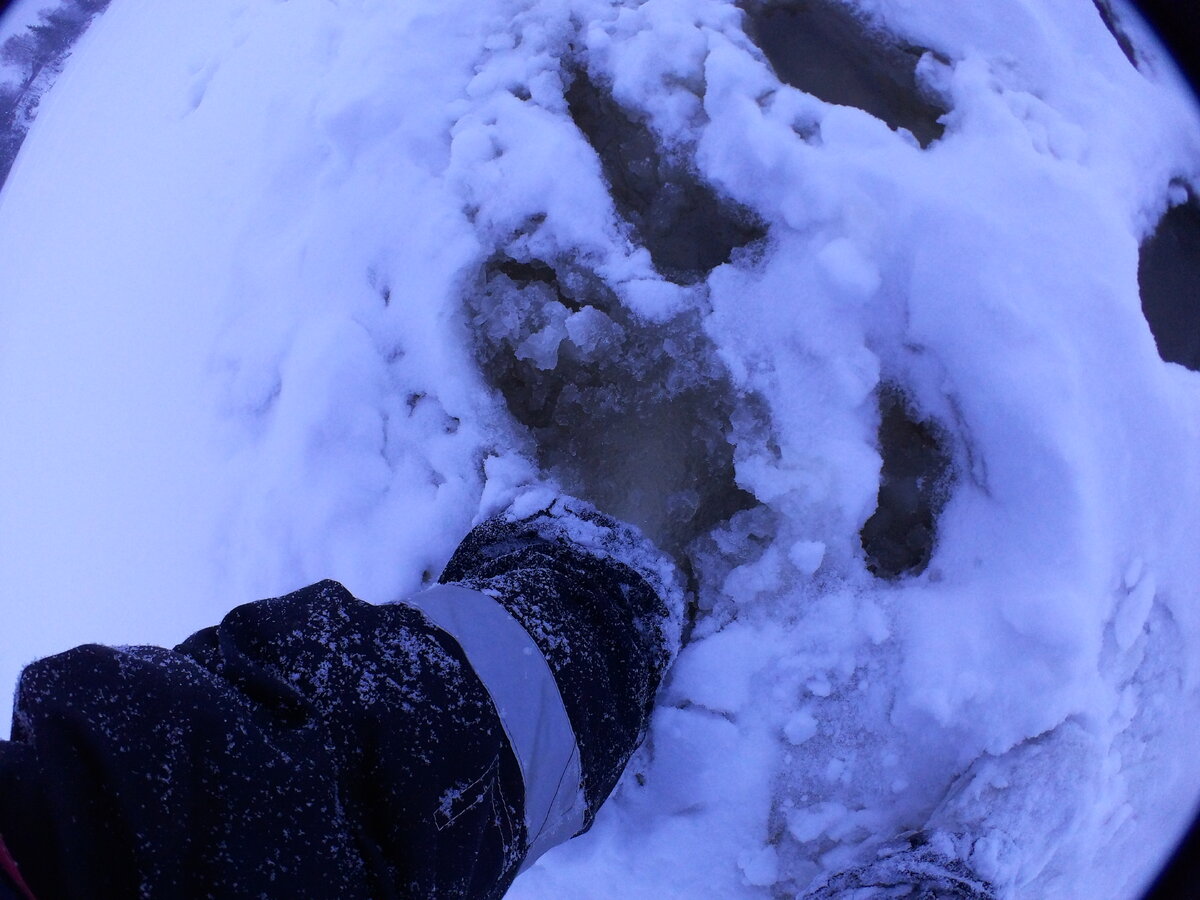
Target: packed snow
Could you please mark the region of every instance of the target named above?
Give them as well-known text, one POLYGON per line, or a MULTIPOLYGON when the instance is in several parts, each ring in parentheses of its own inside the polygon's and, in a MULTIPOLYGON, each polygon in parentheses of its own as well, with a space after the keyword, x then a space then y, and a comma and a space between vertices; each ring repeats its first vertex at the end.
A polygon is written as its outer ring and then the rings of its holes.
POLYGON ((1165 212, 1200 185, 1200 116, 1169 61, 1128 10, 1114 7, 1135 66, 1090 0, 859 0, 831 6, 831 33, 875 50, 884 82, 913 97, 819 96, 764 55, 773 7, 713 0, 115 0, 78 41, 36 117, 0 197, 0 680, 12 685, 22 664, 81 642, 173 644, 236 604, 332 577, 368 601, 396 600, 432 582, 469 526, 518 499, 565 488, 640 526, 676 557, 695 597, 694 617, 645 746, 590 833, 546 855, 513 886, 511 898, 792 898, 913 829, 938 829, 1005 898, 1132 898, 1160 863, 1200 799, 1200 557, 1200 375, 1161 359, 1139 303, 1138 250, 1165 212), (913 452, 891 459, 888 434, 913 452))

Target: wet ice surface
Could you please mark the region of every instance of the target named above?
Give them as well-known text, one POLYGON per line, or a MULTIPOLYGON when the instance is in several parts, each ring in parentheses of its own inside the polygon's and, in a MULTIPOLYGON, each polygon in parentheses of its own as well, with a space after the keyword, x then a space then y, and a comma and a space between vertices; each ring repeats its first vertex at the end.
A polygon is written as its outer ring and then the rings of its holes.
POLYGON ((752 6, 707 0, 262 3, 116 3, 83 37, 39 114, 0 198, 0 516, 6 601, 0 653, 10 683, 20 662, 86 640, 173 642, 241 602, 330 576, 370 601, 394 599, 433 581, 470 523, 519 497, 561 485, 642 526, 677 557, 695 597, 690 630, 643 754, 589 835, 545 857, 514 886, 513 897, 791 897, 913 827, 975 835, 970 862, 1009 896, 1129 898, 1167 850, 1200 790, 1195 756, 1197 617, 1198 376, 1158 354, 1191 320, 1173 285, 1190 271, 1200 126, 1167 62, 1119 7, 1113 32, 1092 1, 752 6), (859 70, 789 70, 787 48, 806 43, 861 61, 872 78, 840 94, 859 70))
POLYGON ((891 127, 908 129, 924 147, 944 133, 940 118, 947 111, 922 89, 916 68, 924 52, 920 47, 905 46, 887 32, 873 25, 861 10, 835 0, 798 0, 782 4, 750 0, 745 4, 749 14, 748 29, 782 81, 830 103, 858 107, 887 122, 891 127))

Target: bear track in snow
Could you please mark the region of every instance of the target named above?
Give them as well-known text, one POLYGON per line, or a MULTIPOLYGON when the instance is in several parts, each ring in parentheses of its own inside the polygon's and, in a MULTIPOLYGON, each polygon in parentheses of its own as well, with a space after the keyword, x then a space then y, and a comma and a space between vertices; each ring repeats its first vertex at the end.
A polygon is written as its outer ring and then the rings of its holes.
POLYGON ((535 439, 540 467, 554 476, 566 491, 579 494, 616 517, 637 525, 666 552, 682 559, 690 542, 739 510, 755 505, 754 497, 736 486, 729 433, 735 395, 694 310, 663 323, 647 323, 619 304, 615 295, 597 276, 568 260, 518 259, 500 252, 484 265, 478 290, 469 303, 479 362, 486 379, 500 392, 510 413, 535 439))
MULTIPOLYGON (((547 259, 530 255, 519 235, 509 246, 497 249, 483 264, 467 306, 481 372, 502 397, 510 414, 533 437, 539 466, 567 490, 636 525, 690 571, 689 547, 723 521, 758 504, 754 497, 737 486, 730 438, 735 405, 754 402, 736 394, 694 307, 664 322, 647 322, 621 304, 613 288, 574 255, 547 259)), ((699 282, 740 248, 765 237, 766 230, 749 211, 721 197, 682 160, 664 151, 648 126, 620 107, 601 85, 580 68, 572 73, 566 97, 573 120, 597 153, 614 204, 663 277, 682 285, 699 282)), ((917 418, 900 388, 889 384, 879 391, 881 473, 877 507, 860 534, 867 569, 882 580, 920 574, 930 562, 936 538, 936 521, 949 491, 952 472, 943 428, 917 418)), ((926 115, 926 128, 910 117, 896 123, 930 139, 938 110, 912 94, 889 99, 892 108, 926 115)), ((842 36, 878 43, 853 16, 843 12, 834 21, 842 36)), ((897 52, 887 59, 916 62, 914 55, 897 52)), ((788 6, 788 23, 808 22, 788 6)))

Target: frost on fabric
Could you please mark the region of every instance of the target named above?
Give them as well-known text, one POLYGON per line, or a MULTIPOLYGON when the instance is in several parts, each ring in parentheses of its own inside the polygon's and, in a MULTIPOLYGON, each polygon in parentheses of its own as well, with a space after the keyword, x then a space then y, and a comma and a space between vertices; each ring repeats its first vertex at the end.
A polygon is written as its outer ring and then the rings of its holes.
POLYGON ((1189 190, 1183 200, 1170 208, 1159 221, 1153 233, 1142 244, 1138 272, 1142 309, 1163 360, 1180 364, 1194 371, 1200 371, 1200 203, 1189 190))
POLYGON ((888 848, 891 852, 882 852, 879 859, 865 866, 840 873, 808 896, 808 900, 842 900, 847 897, 912 896, 913 885, 920 885, 921 892, 915 896, 925 900, 989 900, 995 896, 991 885, 983 881, 955 856, 944 855, 928 845, 925 836, 919 834, 911 840, 912 852, 897 853, 896 849, 909 849, 902 845, 898 848, 888 848))
MULTIPOLYGON (((572 545, 600 558, 610 558, 630 568, 646 581, 662 605, 665 615, 655 612, 644 612, 634 617, 641 629, 662 645, 666 658, 673 659, 680 648, 685 599, 677 567, 673 559, 635 529, 574 498, 559 498, 541 511, 535 521, 538 534, 545 540, 572 545)), ((522 498, 505 513, 510 522, 530 514, 529 503, 539 498, 535 492, 522 498)))

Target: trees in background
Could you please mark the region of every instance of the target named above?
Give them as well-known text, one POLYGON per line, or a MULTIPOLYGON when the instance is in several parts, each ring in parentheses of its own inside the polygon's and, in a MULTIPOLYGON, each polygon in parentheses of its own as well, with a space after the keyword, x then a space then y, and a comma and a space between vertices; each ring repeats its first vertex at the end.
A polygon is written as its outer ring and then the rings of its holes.
POLYGON ((104 11, 111 0, 61 0, 58 5, 39 11, 37 22, 0 44, 0 186, 4 182, 36 112, 41 98, 61 70, 75 42, 98 14, 104 11))

